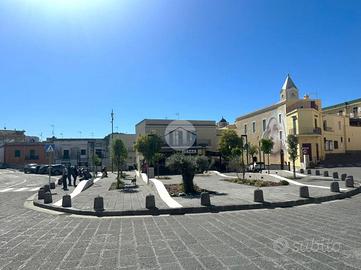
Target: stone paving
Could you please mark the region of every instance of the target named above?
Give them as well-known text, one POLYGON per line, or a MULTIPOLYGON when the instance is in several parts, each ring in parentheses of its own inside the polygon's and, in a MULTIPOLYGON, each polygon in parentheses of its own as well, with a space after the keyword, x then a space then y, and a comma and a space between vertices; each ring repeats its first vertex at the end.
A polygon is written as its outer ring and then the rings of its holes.
MULTIPOLYGON (((215 205, 226 205, 249 204, 254 204, 254 190, 257 188, 253 186, 244 185, 222 181, 223 177, 216 175, 205 176, 201 175, 196 175, 193 182, 200 187, 205 189, 219 192, 224 195, 211 195, 211 203, 215 205)), ((260 188, 263 190, 265 201, 270 202, 279 202, 296 200, 300 199, 299 194, 299 186, 293 185, 286 186, 266 187, 260 188)), ((185 207, 195 207, 200 206, 200 198, 180 197, 173 197, 176 201, 185 207)), ((311 198, 312 197, 317 197, 326 196, 334 194, 329 191, 329 189, 309 188, 311 198)), ((171 179, 161 181, 165 184, 181 183, 181 176, 170 176, 171 179)), ((311 181, 310 184, 321 183, 325 186, 330 186, 330 181, 311 181)), ((340 182, 340 187, 344 188, 344 182, 340 182)), ((227 174, 230 176, 235 176, 235 174, 227 174)))
POLYGON ((97 182, 92 186, 86 190, 81 193, 72 200, 73 207, 78 209, 87 210, 93 210, 94 202, 94 198, 101 195, 104 199, 104 208, 107 210, 114 210, 118 211, 133 210, 145 210, 145 198, 148 194, 152 194, 155 196, 156 204, 157 208, 169 208, 162 200, 159 196, 155 189, 148 185, 140 179, 137 180, 137 187, 123 190, 113 190, 109 191, 111 184, 116 181, 116 175, 109 173, 109 177, 102 179, 97 182))
POLYGON ((76 218, 66 214, 52 215, 32 210, 23 207, 23 202, 31 193, 12 194, 7 193, 0 196, 0 269, 126 269, 333 269, 342 270, 361 269, 361 212, 359 207, 361 203, 361 195, 345 200, 303 207, 232 212, 215 214, 124 218, 76 218))

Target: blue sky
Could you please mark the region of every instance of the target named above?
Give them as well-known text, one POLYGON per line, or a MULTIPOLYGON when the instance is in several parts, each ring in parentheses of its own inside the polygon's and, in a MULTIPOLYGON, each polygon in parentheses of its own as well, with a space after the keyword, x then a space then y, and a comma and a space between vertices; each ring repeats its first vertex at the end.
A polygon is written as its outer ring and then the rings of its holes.
POLYGON ((192 119, 218 120, 223 116, 232 123, 238 116, 278 101, 280 89, 288 72, 302 93, 309 93, 313 97, 320 97, 324 106, 361 97, 361 1, 337 1, 229 0, 173 0, 169 1, 129 0, 0 0, 0 128, 5 125, 9 129, 25 129, 29 135, 50 136, 54 124, 56 136, 72 137, 77 136, 88 137, 102 137, 110 132, 110 112, 113 107, 115 114, 115 131, 132 133, 136 123, 145 118, 171 118, 192 119))

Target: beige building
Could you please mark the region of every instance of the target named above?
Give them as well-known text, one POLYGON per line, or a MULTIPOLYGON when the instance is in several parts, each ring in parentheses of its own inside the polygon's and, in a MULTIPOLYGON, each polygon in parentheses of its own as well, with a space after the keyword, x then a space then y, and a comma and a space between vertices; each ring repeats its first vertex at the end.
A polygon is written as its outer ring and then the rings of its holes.
MULTIPOLYGON (((274 147, 270 159, 270 163, 281 167, 289 161, 286 142, 288 134, 297 135, 299 142, 299 157, 296 162, 296 167, 305 167, 311 162, 316 164, 323 160, 328 153, 345 153, 349 151, 361 151, 361 139, 357 137, 361 130, 361 99, 351 101, 322 109, 321 99, 311 99, 306 94, 303 99, 299 99, 299 91, 289 75, 288 75, 280 92, 280 100, 278 103, 237 118, 235 123, 235 127, 239 136, 247 137, 248 143, 255 145, 259 145, 259 141, 264 138, 272 139, 274 143, 274 147)), ((264 161, 263 153, 259 153, 258 160, 264 161)))

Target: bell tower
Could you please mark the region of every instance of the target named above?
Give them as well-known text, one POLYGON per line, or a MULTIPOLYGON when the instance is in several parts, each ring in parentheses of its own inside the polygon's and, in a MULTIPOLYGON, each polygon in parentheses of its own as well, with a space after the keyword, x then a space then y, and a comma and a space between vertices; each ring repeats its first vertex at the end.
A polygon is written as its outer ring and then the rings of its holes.
POLYGON ((281 101, 298 100, 299 98, 299 93, 298 89, 291 78, 289 74, 288 74, 286 79, 280 92, 280 99, 281 101))

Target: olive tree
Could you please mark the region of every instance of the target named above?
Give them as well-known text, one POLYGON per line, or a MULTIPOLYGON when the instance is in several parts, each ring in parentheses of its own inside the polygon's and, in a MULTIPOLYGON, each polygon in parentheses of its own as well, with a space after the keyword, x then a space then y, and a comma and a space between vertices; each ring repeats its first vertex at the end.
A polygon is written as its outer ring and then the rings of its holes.
POLYGON ((115 163, 117 170, 117 189, 121 188, 120 187, 121 179, 120 179, 123 174, 122 169, 123 165, 124 166, 127 156, 128 155, 127 150, 122 140, 121 139, 117 139, 113 142, 112 147, 113 162, 115 163))
POLYGON ((287 140, 288 150, 289 158, 292 160, 293 164, 293 170, 294 178, 296 178, 296 173, 295 162, 298 156, 298 138, 294 135, 288 135, 287 140))
POLYGON ((148 163, 149 164, 153 166, 155 165, 155 155, 160 152, 163 142, 161 138, 156 134, 149 134, 147 135, 143 135, 137 138, 134 148, 143 155, 145 159, 148 163))
POLYGON ((262 139, 261 142, 261 151, 263 151, 263 153, 267 154, 268 162, 268 173, 270 173, 270 154, 272 153, 273 145, 274 147, 274 142, 270 139, 262 139))

